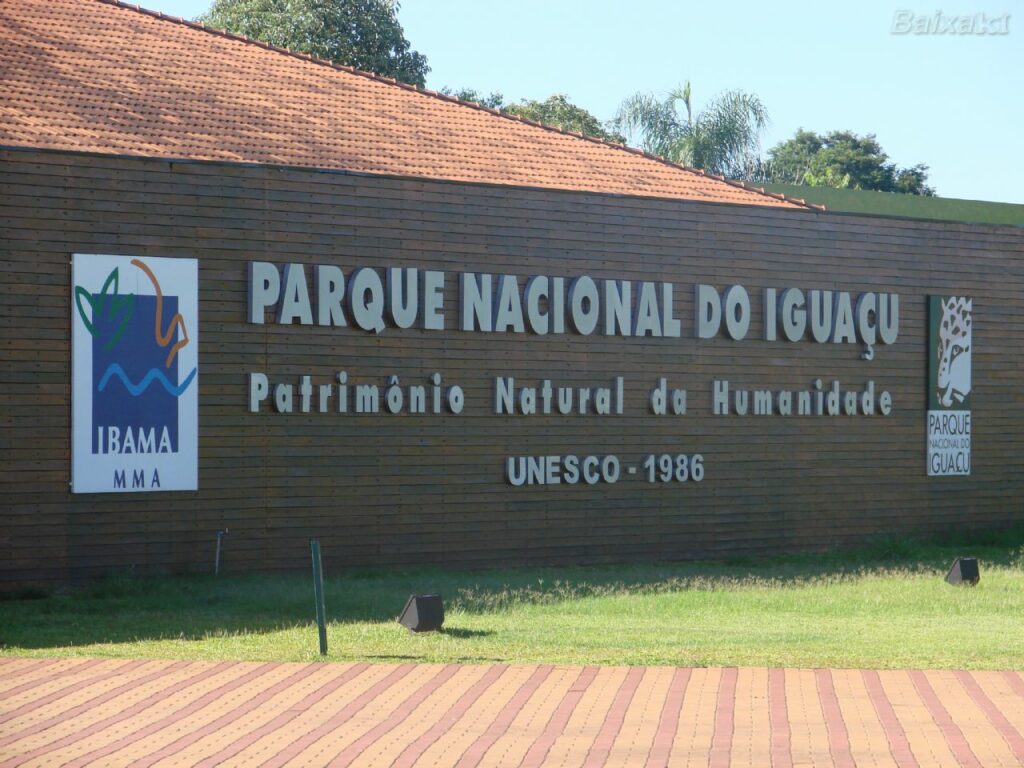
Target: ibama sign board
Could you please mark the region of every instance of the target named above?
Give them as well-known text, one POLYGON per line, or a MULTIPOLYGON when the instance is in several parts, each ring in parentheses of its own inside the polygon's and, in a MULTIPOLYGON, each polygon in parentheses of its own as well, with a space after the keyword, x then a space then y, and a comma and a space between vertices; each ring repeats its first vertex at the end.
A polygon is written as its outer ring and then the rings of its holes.
POLYGON ((72 493, 196 490, 198 483, 198 268, 196 260, 85 254, 74 254, 72 265, 72 493))

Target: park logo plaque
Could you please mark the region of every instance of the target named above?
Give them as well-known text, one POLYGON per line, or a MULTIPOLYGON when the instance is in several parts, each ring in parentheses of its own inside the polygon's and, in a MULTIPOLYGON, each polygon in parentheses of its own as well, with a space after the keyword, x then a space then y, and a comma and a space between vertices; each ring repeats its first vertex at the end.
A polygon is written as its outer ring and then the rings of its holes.
POLYGON ((184 259, 74 254, 72 264, 72 493, 86 493, 198 489, 198 268, 196 259, 184 259))
POLYGON ((965 476, 970 474, 971 460, 971 423, 970 396, 972 385, 971 359, 972 345, 972 299, 962 296, 929 296, 929 335, 927 459, 927 472, 929 476, 965 476))

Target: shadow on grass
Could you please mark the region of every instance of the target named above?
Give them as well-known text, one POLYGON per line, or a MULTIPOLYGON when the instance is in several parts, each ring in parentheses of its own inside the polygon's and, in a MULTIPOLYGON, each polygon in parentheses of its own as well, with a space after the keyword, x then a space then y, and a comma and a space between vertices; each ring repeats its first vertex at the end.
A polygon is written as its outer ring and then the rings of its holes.
POLYGON ((492 630, 476 630, 454 627, 445 627, 440 630, 442 635, 448 636, 460 639, 466 639, 490 636, 496 633, 492 630))
MULTIPOLYGON (((493 633, 452 626, 452 616, 502 612, 519 608, 608 596, 669 593, 690 590, 737 590, 770 584, 783 588, 807 584, 836 583, 885 575, 933 573, 940 579, 955 556, 971 554, 980 557, 983 580, 986 567, 1024 564, 1024 527, 1009 531, 961 534, 926 540, 894 536, 878 538, 857 549, 759 559, 738 558, 727 561, 471 571, 370 569, 352 570, 328 577, 324 586, 330 623, 393 623, 410 593, 434 591, 442 593, 449 622, 442 634, 455 639, 469 639, 493 633)), ((189 641, 266 633, 307 626, 314 622, 312 584, 305 574, 283 575, 201 576, 150 578, 114 577, 40 598, 0 601, 0 648, 39 649, 138 641, 171 640, 189 641)), ((395 623, 395 632, 406 632, 395 623)))

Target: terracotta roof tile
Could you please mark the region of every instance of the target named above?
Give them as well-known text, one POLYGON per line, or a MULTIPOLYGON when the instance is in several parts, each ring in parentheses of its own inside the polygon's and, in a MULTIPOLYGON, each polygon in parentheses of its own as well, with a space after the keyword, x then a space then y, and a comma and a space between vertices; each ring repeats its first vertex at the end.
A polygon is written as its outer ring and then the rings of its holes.
POLYGON ((636 150, 585 138, 350 68, 342 67, 110 0, 0 0, 0 145, 203 160, 219 160, 338 169, 368 173, 794 208, 801 203, 679 166, 636 150))

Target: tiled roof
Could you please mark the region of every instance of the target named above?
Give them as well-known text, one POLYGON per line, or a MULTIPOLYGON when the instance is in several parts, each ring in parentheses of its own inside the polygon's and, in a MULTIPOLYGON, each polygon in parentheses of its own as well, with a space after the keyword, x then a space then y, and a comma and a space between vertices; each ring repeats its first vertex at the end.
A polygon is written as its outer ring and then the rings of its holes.
POLYGON ((341 67, 109 0, 0 0, 0 145, 184 159, 230 161, 335 169, 380 174, 794 208, 800 203, 688 169, 636 151, 552 129, 349 68, 341 67))

